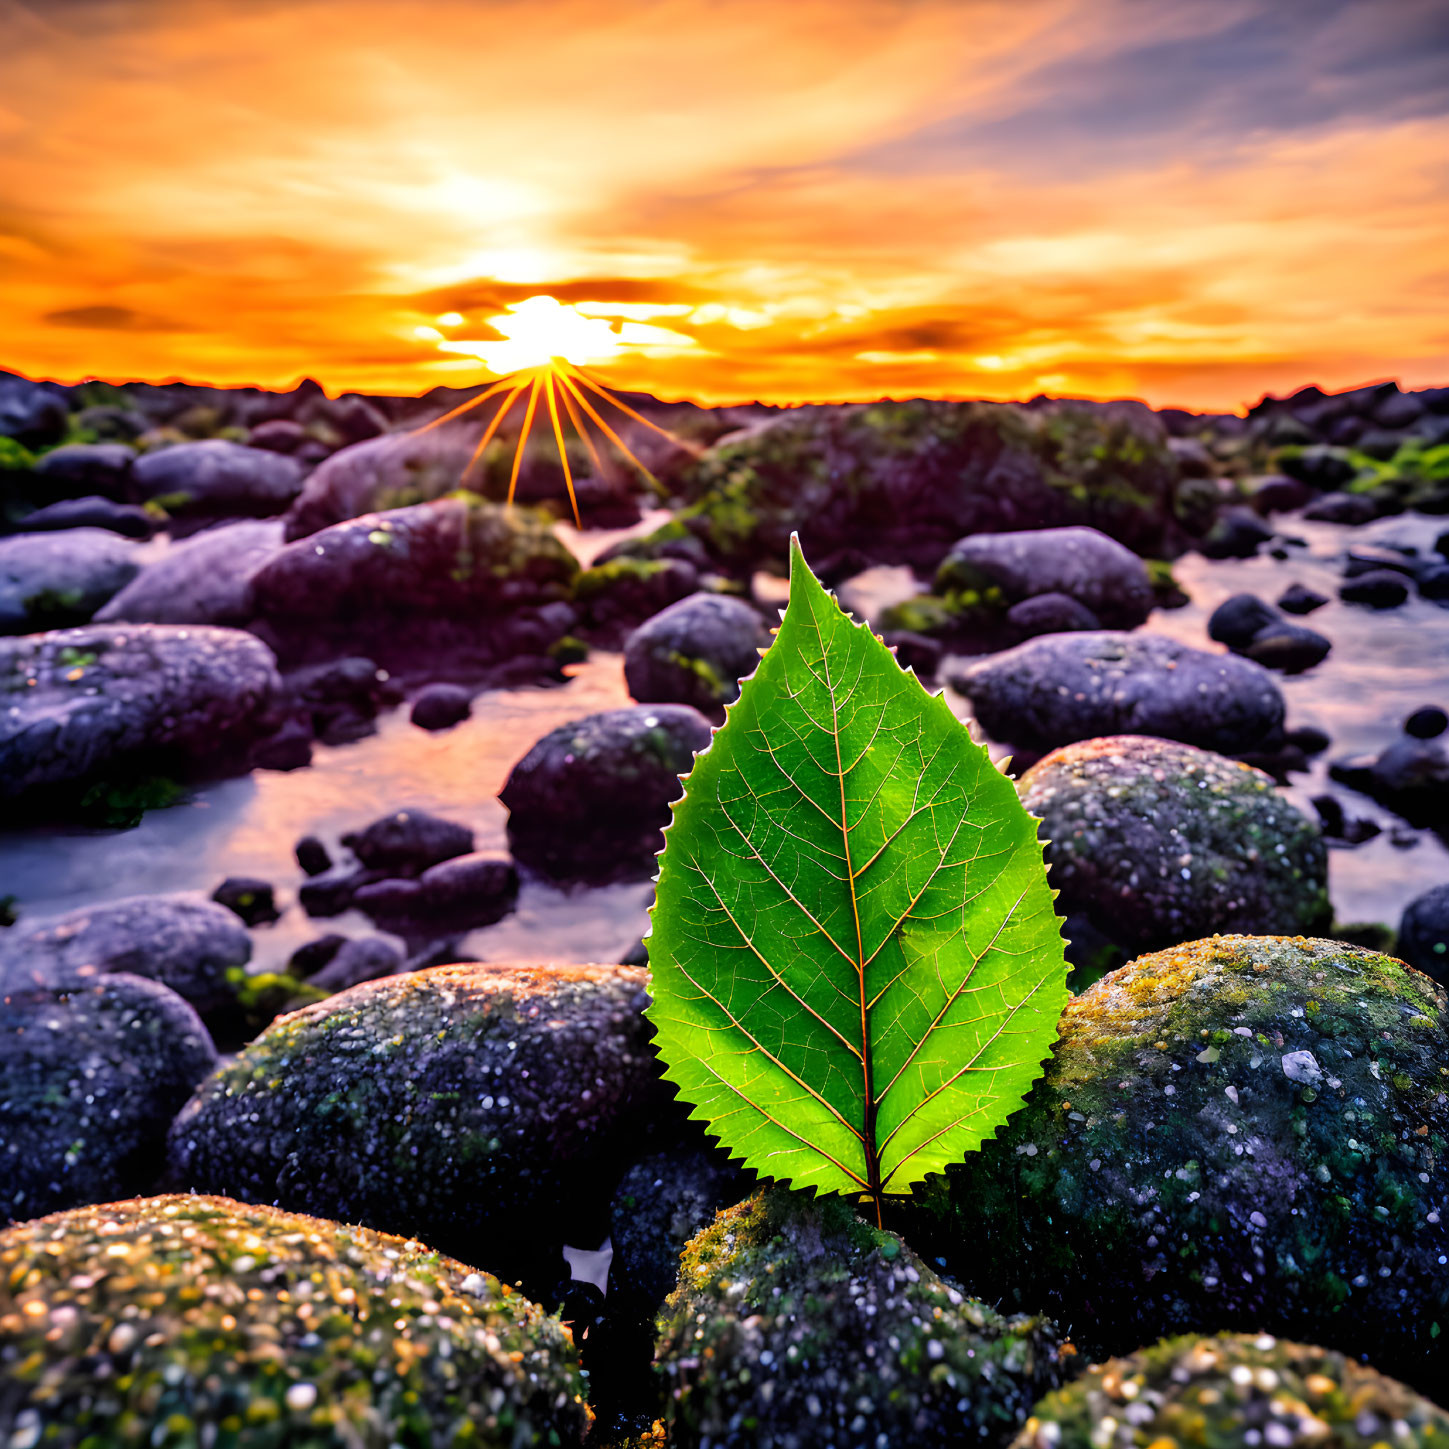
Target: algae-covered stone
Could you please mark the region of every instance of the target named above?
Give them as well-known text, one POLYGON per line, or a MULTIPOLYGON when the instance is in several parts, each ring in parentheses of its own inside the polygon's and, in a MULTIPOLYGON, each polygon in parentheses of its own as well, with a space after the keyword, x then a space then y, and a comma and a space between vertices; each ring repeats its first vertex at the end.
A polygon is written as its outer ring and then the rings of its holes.
POLYGON ((739 680, 757 667, 761 650, 770 643, 770 635, 759 613, 741 600, 704 592, 672 604, 629 635, 624 652, 625 679, 631 694, 638 702, 672 702, 691 706, 717 718, 725 706, 739 696, 739 680))
POLYGON ((166 1129, 199 1080, 215 1065, 216 1054, 206 1030, 194 1010, 173 992, 153 981, 118 973, 85 987, 15 990, 0 997, 0 1222, 32 1217, 81 1204, 106 1201, 150 1188, 163 1160, 166 1129))
POLYGON ((581 1443, 589 1418, 573 1343, 564 1325, 500 1282, 411 1240, 216 1197, 168 1196, 77 1209, 11 1228, 0 1236, 0 1441, 13 1446, 247 1445, 315 1449, 390 1449, 391 1445, 560 1446, 581 1443))
POLYGON ((415 1234, 507 1277, 534 1270, 550 1273, 561 1244, 601 1241, 613 1186, 660 1118, 671 1114, 644 1018, 645 972, 621 966, 445 966, 366 983, 280 1019, 200 1087, 171 1130, 172 1184, 415 1234))
POLYGON ((896 1236, 867 1226, 843 1200, 772 1189, 725 1211, 688 1245, 677 1286, 660 1315, 657 1361, 670 1387, 672 1442, 678 1445, 755 1446, 801 1449, 828 1444, 843 1449, 883 1444, 990 1445, 1003 1443, 1019 1428, 1039 1394, 1061 1382, 1064 1352, 1053 1325, 1039 1317, 1005 1317, 944 1282, 896 1236))
POLYGON ((1132 1449, 1146 1445, 1269 1446, 1273 1449, 1308 1449, 1329 1444, 1335 1449, 1376 1449, 1389 1443, 1408 1449, 1440 1449, 1449 1444, 1449 1415, 1400 1383, 1334 1351, 1259 1335, 1224 1334, 1208 1338, 1182 1336, 1090 1368, 1081 1379, 1050 1394, 1035 1409, 1012 1449, 1132 1449))
POLYGON ((1019 786, 1024 806, 1040 819, 1052 884, 1060 892, 1058 908, 1065 915, 1081 914, 1103 935, 1133 953, 1223 932, 1294 934, 1325 929, 1330 923, 1326 851, 1317 826, 1279 794, 1266 774, 1208 751, 1152 737, 1117 736, 1072 744, 1049 755, 1024 775, 1019 786))
POLYGON ((1449 1003, 1438 985, 1394 959, 1336 941, 1228 936, 1145 955, 1068 1002, 1055 1052, 1024 1107, 993 1140, 916 1199, 910 1234, 923 1253, 941 1253, 982 1296, 1053 1312, 1093 1358, 1127 1351, 1162 1334, 1240 1328, 1278 1333, 1369 1357, 1382 1369, 1421 1387, 1443 1382, 1449 1360, 1445 1153, 1449 1146, 1449 1003))

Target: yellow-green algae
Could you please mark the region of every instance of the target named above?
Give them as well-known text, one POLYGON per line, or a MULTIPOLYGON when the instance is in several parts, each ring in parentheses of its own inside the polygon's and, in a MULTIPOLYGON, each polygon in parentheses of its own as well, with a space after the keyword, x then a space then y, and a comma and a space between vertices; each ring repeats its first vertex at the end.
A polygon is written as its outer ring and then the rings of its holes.
POLYGON ((13 1449, 115 1449, 142 1445, 154 1449, 430 1449, 434 1447, 580 1444, 589 1419, 574 1346, 567 1328, 500 1282, 410 1240, 218 1197, 165 1196, 78 1209, 22 1224, 0 1234, 0 1440, 13 1449))
POLYGON ((1449 1444, 1449 1416, 1407 1387, 1337 1352, 1259 1335, 1224 1335, 1208 1338, 1183 1336, 1091 1368, 1076 1382, 1047 1396, 1035 1409, 1012 1449, 1199 1449, 1233 1449, 1261 1445, 1271 1449, 1442 1449, 1449 1444))
POLYGON ((1270 1331, 1371 1356, 1379 1367, 1421 1387, 1442 1381, 1449 1366, 1449 1244, 1444 1225, 1449 1114, 1445 992, 1428 978, 1391 958, 1339 942, 1298 938, 1218 937, 1139 958, 1067 1004, 1054 1057, 1024 1106, 999 1136, 905 1207, 911 1240, 958 1271, 974 1293, 1054 1313, 1093 1358, 1123 1352, 1163 1334, 1236 1328, 1270 1331))
POLYGON ((895 1235, 869 1226, 839 1197, 818 1198, 773 1187, 721 1213, 684 1249, 677 1287, 660 1313, 656 1360, 669 1388, 667 1415, 673 1444, 681 1446, 834 1446, 1002 1444, 1021 1425, 1035 1397, 1060 1382, 1073 1355, 1049 1321, 1037 1316, 1006 1317, 943 1281, 895 1235))

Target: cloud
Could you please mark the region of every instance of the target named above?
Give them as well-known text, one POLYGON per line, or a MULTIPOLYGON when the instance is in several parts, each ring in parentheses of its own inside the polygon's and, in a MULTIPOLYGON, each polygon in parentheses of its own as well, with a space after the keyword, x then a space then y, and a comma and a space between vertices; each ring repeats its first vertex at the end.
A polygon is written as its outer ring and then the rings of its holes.
POLYGON ((0 365, 65 379, 91 374, 283 384, 312 373, 331 387, 415 391, 479 378, 476 363, 444 354, 415 330, 457 311, 480 337, 487 317, 528 296, 670 307, 664 325, 695 340, 687 356, 634 352, 609 367, 619 385, 702 398, 834 399, 904 392, 1013 397, 1042 390, 1146 395, 1159 402, 1232 406, 1310 376, 1329 386, 1390 374, 1425 383, 1449 374, 1449 299, 1442 257, 1449 219, 1449 19, 1441 0, 909 0, 640 0, 439 0, 405 13, 387 0, 46 0, 0 0, 0 294, 7 325, 0 365))

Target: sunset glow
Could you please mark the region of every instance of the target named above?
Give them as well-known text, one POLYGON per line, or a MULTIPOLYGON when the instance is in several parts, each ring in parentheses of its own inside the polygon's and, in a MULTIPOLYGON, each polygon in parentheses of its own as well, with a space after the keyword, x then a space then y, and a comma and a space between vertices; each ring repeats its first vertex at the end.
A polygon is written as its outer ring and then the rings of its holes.
POLYGON ((1310 381, 1337 388, 1391 375, 1421 387, 1449 376, 1449 106, 1442 8, 1421 0, 1272 6, 1263 0, 1150 7, 1137 0, 802 0, 602 4, 597 0, 445 0, 408 12, 374 0, 235 5, 213 0, 0 0, 0 366, 71 382, 84 375, 284 385, 311 374, 332 392, 465 386, 558 356, 600 368, 609 385, 701 400, 827 401, 893 395, 1020 397, 1044 391, 1229 409, 1310 381))

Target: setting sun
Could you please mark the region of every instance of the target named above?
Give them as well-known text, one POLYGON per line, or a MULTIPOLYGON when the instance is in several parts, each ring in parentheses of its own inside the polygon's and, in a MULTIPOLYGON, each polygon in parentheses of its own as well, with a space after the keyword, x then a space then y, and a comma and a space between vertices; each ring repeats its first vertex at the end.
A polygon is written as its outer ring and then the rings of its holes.
POLYGON ((485 321, 505 340, 493 341, 472 339, 442 340, 437 343, 441 351, 479 358, 494 374, 504 375, 524 369, 543 366, 558 358, 577 365, 611 358, 620 351, 620 339, 607 320, 582 316, 574 307, 562 304, 550 296, 538 295, 510 305, 504 313, 488 317, 485 321))

